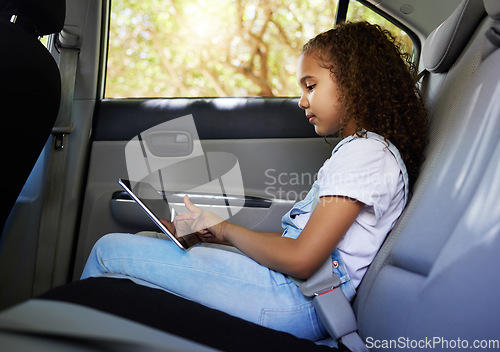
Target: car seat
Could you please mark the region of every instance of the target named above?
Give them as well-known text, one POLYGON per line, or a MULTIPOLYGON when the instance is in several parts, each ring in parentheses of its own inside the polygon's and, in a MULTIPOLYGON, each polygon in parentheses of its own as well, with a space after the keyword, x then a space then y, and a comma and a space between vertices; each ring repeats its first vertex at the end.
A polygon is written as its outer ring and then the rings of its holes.
POLYGON ((500 304, 496 294, 500 289, 500 278, 496 270, 500 265, 500 209, 498 202, 500 194, 500 69, 499 30, 500 2, 492 0, 464 0, 453 14, 428 37, 423 47, 423 62, 428 72, 422 84, 428 105, 430 122, 430 145, 412 200, 377 256, 360 286, 354 306, 357 313, 359 333, 373 350, 409 350, 418 343, 431 341, 436 350, 451 350, 459 338, 471 348, 474 342, 498 339, 498 327, 500 323, 500 304), (393 342, 390 348, 385 348, 388 342, 393 342))
POLYGON ((0 58, 0 104, 3 110, 2 117, 3 131, 0 143, 3 157, 2 188, 3 209, 0 216, 0 231, 3 231, 5 221, 50 134, 58 113, 60 101, 61 83, 58 67, 52 56, 39 40, 39 37, 60 31, 63 27, 65 18, 65 0, 3 0, 0 4, 0 44, 2 51, 0 58))

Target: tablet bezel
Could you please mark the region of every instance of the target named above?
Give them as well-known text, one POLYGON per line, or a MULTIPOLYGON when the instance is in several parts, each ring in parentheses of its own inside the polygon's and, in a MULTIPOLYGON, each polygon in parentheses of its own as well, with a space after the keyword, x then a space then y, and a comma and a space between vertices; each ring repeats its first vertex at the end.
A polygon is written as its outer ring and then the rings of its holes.
MULTIPOLYGON (((185 251, 191 248, 186 241, 184 241, 175 237, 153 212, 145 205, 137 195, 133 192, 130 180, 124 179, 119 179, 118 182, 127 193, 142 209, 151 219, 170 239, 174 243, 182 250, 185 251)), ((173 215, 175 210, 169 205, 173 215)), ((146 183, 144 182, 136 182, 139 183, 146 183)), ((170 219, 171 222, 174 219, 170 219)))

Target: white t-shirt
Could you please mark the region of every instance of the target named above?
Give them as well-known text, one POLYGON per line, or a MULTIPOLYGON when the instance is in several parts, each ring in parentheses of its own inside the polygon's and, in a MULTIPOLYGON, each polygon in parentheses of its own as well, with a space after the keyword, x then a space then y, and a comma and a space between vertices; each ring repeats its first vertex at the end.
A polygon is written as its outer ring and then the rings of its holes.
MULTIPOLYGON (((404 207, 404 182, 402 173, 394 155, 388 150, 385 142, 369 138, 356 138, 350 142, 343 145, 325 163, 318 174, 319 197, 326 196, 346 196, 357 200, 365 204, 362 210, 337 247, 347 268, 348 273, 355 288, 357 287, 382 244, 387 234, 393 227, 404 207)), ((310 216, 310 212, 296 216, 293 220, 294 224, 300 228, 304 228, 310 216)))

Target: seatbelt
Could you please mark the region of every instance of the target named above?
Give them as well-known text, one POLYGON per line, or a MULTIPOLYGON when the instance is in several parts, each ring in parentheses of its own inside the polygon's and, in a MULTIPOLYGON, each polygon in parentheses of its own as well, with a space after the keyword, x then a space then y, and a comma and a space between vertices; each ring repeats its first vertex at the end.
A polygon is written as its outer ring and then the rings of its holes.
POLYGON ((75 124, 71 121, 72 105, 74 97, 74 93, 78 58, 80 50, 77 46, 79 37, 64 30, 56 36, 56 46, 60 51, 59 69, 61 74, 61 101, 58 116, 52 131, 52 137, 50 142, 49 159, 47 169, 47 177, 41 218, 32 294, 35 296, 44 292, 52 287, 56 251, 59 233, 61 213, 64 194, 68 144, 68 136, 75 128, 75 124))
POLYGON ((426 69, 424 69, 420 72, 419 72, 415 78, 415 83, 418 83, 429 71, 426 69))
POLYGON ((332 259, 329 257, 320 268, 307 280, 300 282, 294 279, 299 285, 299 288, 304 295, 310 297, 314 297, 312 301, 318 315, 324 326, 332 338, 338 340, 351 351, 356 352, 368 352, 368 349, 363 341, 357 332, 357 324, 355 315, 349 302, 340 287, 340 279, 333 273, 332 266, 332 259))

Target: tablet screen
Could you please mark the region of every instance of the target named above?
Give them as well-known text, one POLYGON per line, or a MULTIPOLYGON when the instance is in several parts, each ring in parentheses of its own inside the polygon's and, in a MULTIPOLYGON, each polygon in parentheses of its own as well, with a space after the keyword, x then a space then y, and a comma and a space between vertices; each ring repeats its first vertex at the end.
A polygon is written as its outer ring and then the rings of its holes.
POLYGON ((118 182, 131 197, 148 215, 157 226, 175 243, 182 249, 187 249, 200 242, 199 238, 194 235, 189 235, 179 238, 175 236, 176 231, 174 227, 173 220, 176 214, 175 210, 170 206, 166 197, 163 192, 157 191, 151 184, 143 182, 132 182, 121 178, 118 182), (160 220, 167 220, 171 223, 168 226, 160 220))

